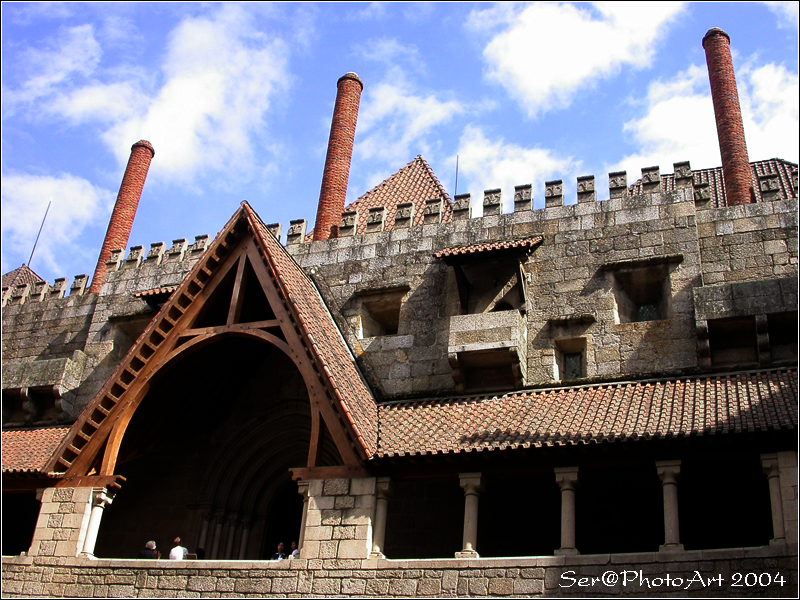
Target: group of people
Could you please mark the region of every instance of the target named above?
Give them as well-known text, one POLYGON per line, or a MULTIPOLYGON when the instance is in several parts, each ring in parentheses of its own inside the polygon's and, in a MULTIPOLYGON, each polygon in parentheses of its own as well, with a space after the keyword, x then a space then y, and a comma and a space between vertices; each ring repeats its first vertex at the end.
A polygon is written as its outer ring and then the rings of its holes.
MULTIPOLYGON (((277 551, 271 556, 271 560, 277 560, 292 559, 299 556, 299 550, 296 542, 292 542, 290 552, 286 555, 284 545, 282 542, 277 545, 277 551)), ((169 559, 178 561, 186 559, 189 553, 187 548, 180 545, 181 540, 180 537, 176 537, 173 543, 176 545, 170 550, 169 559)), ((161 559, 161 553, 157 550, 155 541, 148 541, 145 545, 144 549, 140 551, 138 559, 161 559)), ((204 559, 204 550, 199 548, 197 551, 197 559, 204 559)))
MULTIPOLYGON (((186 559, 189 552, 187 548, 180 545, 181 540, 180 537, 176 537, 173 543, 176 545, 169 551, 169 559, 178 561, 186 559)), ((149 541, 145 544, 145 548, 139 553, 138 559, 161 559, 161 554, 159 550, 157 550, 155 541, 149 541)), ((198 558, 200 553, 200 549, 198 549, 198 558)))
POLYGON ((291 543, 291 549, 288 555, 284 552, 284 545, 282 542, 277 545, 277 551, 271 556, 271 560, 278 560, 278 561, 290 558, 290 559, 298 557, 299 551, 296 541, 291 543))

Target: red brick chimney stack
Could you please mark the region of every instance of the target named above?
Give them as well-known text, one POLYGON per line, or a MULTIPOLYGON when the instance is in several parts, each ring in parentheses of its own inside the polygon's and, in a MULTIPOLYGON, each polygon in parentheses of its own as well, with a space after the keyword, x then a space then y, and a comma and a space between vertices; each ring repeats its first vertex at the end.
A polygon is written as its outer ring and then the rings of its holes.
POLYGON ((752 180, 735 77, 730 50, 730 39, 727 33, 718 28, 711 28, 702 39, 706 55, 720 148, 727 206, 751 203, 752 180))
POLYGON ((131 153, 110 220, 96 268, 88 293, 100 293, 106 268, 106 264, 113 250, 126 248, 131 229, 150 164, 155 152, 152 146, 148 141, 140 140, 132 146, 131 153))
POLYGON ((360 99, 363 86, 359 76, 349 71, 337 81, 337 93, 330 134, 313 237, 315 241, 338 236, 338 227, 344 207, 360 99))

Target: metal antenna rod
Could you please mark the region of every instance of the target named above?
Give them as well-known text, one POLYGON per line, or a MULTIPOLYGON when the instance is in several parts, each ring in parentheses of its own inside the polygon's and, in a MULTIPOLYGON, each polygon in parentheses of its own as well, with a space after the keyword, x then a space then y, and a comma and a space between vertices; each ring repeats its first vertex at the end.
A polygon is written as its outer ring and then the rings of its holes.
POLYGON ((50 201, 47 208, 44 216, 38 233, 28 262, 27 264, 29 268, 32 260, 33 255, 41 233, 43 228, 43 226, 50 208, 52 201, 50 201))

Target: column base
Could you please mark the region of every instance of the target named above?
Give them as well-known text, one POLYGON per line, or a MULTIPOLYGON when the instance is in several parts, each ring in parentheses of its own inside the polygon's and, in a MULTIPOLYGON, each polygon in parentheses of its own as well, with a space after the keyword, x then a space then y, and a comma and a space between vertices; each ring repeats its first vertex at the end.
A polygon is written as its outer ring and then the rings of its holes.
POLYGON ((581 553, 575 548, 559 548, 554 551, 555 556, 577 556, 581 553))
POLYGON ((78 558, 82 558, 92 560, 98 560, 96 556, 91 553, 85 552, 81 552, 78 556, 78 558))
POLYGON ((784 538, 780 538, 776 539, 771 539, 769 542, 769 546, 772 547, 781 546, 785 546, 786 544, 786 539, 784 538))
POLYGON ((386 557, 382 552, 376 551, 372 551, 369 556, 369 559, 386 559, 386 557))
POLYGON ((464 550, 455 553, 455 558, 460 559, 471 559, 480 558, 480 555, 476 551, 472 550, 464 550))
POLYGON ((684 548, 683 544, 676 544, 664 544, 659 547, 659 552, 683 552, 684 548))

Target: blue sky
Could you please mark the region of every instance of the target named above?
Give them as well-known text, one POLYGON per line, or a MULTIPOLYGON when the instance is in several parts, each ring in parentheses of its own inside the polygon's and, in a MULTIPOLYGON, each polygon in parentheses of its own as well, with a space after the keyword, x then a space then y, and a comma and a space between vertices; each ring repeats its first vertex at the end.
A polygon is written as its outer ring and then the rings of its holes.
POLYGON ((31 267, 47 280, 92 273, 132 143, 147 138, 156 150, 128 246, 217 233, 244 199, 268 222, 314 221, 337 80, 344 72, 357 71, 364 84, 347 197, 352 201, 421 153, 452 195, 459 156, 458 190, 480 200, 484 189, 502 187, 505 201, 510 203, 514 185, 533 183, 535 207, 543 206, 545 180, 563 178, 567 203, 575 202, 575 178, 595 174, 602 199, 608 172, 626 168, 632 183, 644 167, 657 164, 668 174, 675 162, 690 160, 693 168, 718 167, 720 160, 701 38, 711 26, 729 32, 751 161, 776 157, 798 162, 798 3, 391 3, 321 4, 151 3, 2 3, 2 272, 26 263, 49 200, 53 202, 31 267))

